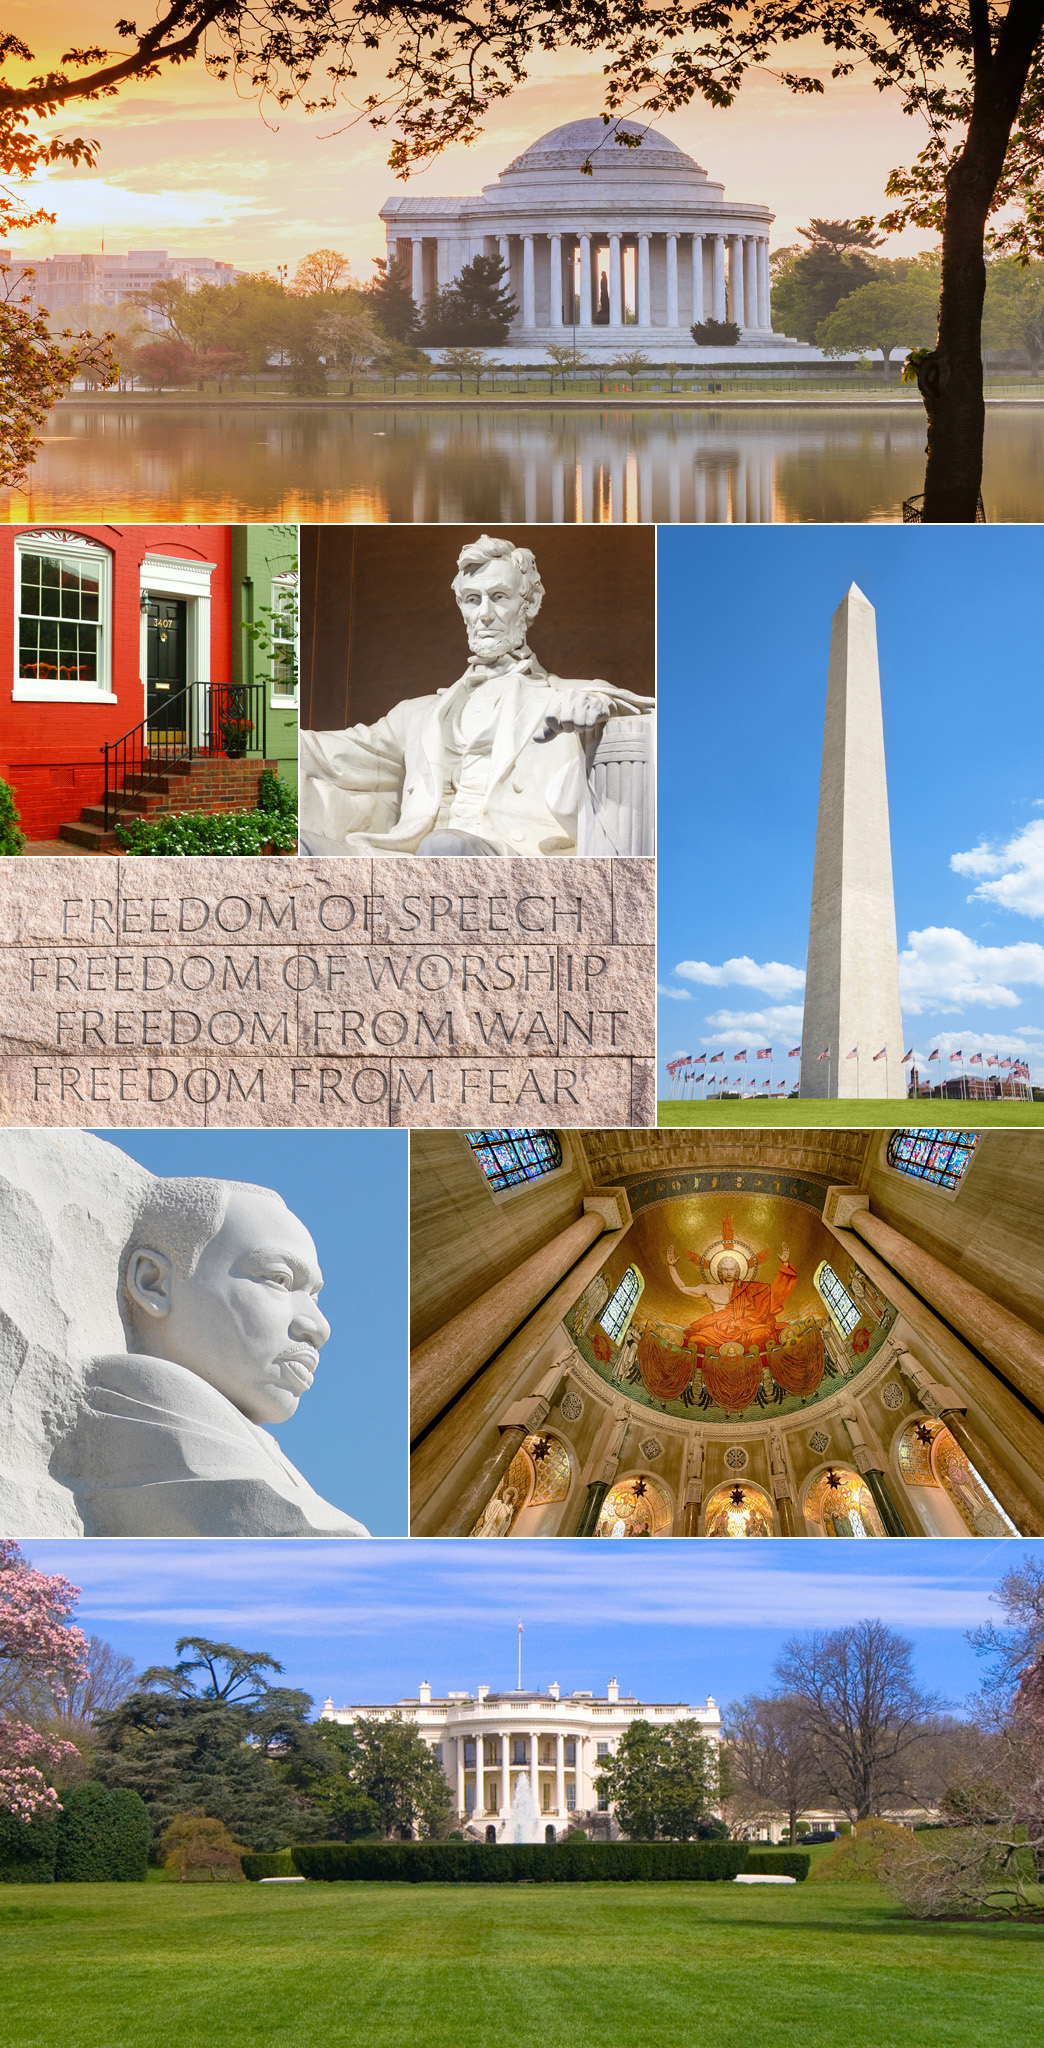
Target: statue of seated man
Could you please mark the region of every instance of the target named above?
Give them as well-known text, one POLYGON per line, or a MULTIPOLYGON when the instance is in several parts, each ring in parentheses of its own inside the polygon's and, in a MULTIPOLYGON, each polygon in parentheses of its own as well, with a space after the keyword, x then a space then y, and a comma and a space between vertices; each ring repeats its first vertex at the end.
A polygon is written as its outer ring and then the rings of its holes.
MULTIPOLYGON (((465 625, 471 655, 459 681, 432 694, 404 700, 372 726, 360 724, 335 732, 301 732, 301 851, 313 854, 523 855, 576 853, 581 812, 587 800, 587 761, 613 718, 643 719, 642 736, 653 701, 599 680, 569 680, 548 673, 528 645, 527 634, 544 594, 533 553, 502 538, 483 536, 462 549, 453 588, 465 625)), ((651 802, 635 797, 641 845, 612 839, 620 803, 616 797, 607 850, 651 852, 651 802)))
POLYGON ((184 1537, 367 1536, 364 1526, 321 1498, 284 1455, 266 1427, 289 1420, 310 1387, 330 1327, 317 1303, 322 1280, 312 1237, 274 1190, 223 1180, 179 1178, 153 1181, 136 1218, 119 1266, 120 1306, 129 1349, 90 1360, 74 1421, 54 1449, 51 1474, 73 1494, 85 1534, 99 1536, 184 1537))

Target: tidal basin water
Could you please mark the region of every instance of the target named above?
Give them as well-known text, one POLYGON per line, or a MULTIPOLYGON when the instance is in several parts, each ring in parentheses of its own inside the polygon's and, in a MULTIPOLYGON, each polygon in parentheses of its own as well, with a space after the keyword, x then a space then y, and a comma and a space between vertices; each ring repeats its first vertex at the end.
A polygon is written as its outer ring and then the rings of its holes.
MULTIPOLYGON (((134 404, 117 407, 67 402, 52 416, 29 490, 1 494, 0 518, 33 522, 70 519, 416 522, 476 521, 730 523, 895 521, 903 500, 922 489, 925 424, 920 405, 882 402, 834 408, 819 404, 691 411, 615 405, 588 410, 388 407, 134 404)), ((988 521, 1044 521, 1044 405, 1012 403, 988 408, 983 494, 988 521)))

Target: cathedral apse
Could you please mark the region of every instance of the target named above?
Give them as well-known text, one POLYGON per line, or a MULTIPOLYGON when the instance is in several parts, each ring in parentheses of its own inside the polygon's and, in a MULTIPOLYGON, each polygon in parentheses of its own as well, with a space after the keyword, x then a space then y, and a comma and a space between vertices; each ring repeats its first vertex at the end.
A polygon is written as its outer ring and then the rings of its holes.
POLYGON ((822 1223, 823 1185, 800 1176, 720 1170, 657 1177, 627 1188, 634 1221, 626 1236, 565 1318, 566 1327, 585 1361, 606 1383, 641 1404, 668 1414, 721 1423, 779 1417, 807 1408, 854 1377, 873 1359, 897 1314, 822 1223))

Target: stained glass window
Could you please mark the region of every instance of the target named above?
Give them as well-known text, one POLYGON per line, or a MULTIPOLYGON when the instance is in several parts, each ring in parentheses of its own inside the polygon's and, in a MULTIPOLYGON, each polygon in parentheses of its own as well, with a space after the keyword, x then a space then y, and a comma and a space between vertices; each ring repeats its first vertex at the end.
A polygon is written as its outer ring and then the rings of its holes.
POLYGON ((978 1133, 964 1130, 940 1130, 929 1132, 917 1128, 895 1130, 890 1137, 887 1150, 888 1164, 909 1177, 930 1182, 950 1191, 957 1189, 969 1163, 978 1140, 978 1133))
POLYGON ((563 1157, 560 1141, 554 1132, 523 1129, 467 1132, 467 1140, 492 1190, 497 1192, 538 1179, 554 1171, 562 1165, 563 1157))
POLYGON ((861 1319, 861 1311, 830 1266, 824 1262, 818 1269, 814 1277, 814 1284, 825 1304, 832 1319, 844 1338, 848 1338, 861 1319))
POLYGON ((602 1328, 614 1344, 621 1340, 644 1285, 643 1278, 635 1266, 628 1267, 602 1312, 599 1319, 602 1328))

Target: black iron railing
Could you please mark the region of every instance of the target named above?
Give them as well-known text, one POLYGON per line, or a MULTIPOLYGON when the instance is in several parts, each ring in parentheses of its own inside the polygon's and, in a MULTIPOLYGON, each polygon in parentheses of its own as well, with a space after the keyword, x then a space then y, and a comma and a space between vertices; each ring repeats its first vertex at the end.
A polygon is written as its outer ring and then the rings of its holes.
POLYGON ((127 796, 147 791, 150 782, 184 762, 200 758, 236 757, 267 754, 266 683, 238 684, 199 681, 173 694, 123 738, 104 744, 104 825, 110 828, 127 796))

